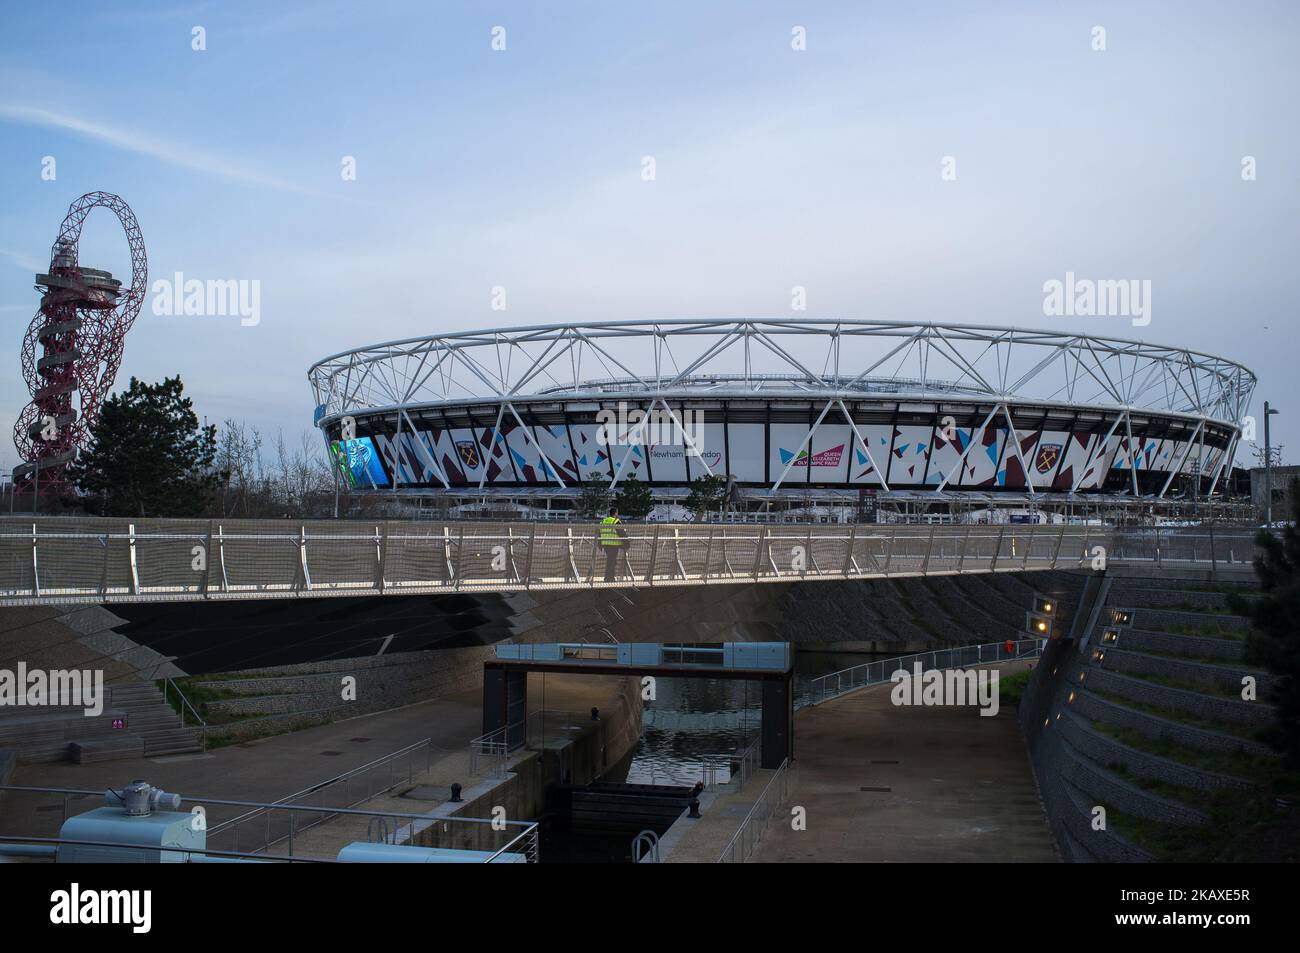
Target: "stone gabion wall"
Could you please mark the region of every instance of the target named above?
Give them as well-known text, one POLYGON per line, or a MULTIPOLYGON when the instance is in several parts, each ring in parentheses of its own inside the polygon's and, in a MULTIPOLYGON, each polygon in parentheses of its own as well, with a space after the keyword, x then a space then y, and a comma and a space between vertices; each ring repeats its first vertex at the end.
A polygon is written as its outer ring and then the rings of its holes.
POLYGON ((1115 647, 1125 649, 1187 655, 1196 657, 1220 659, 1227 661, 1241 661, 1245 652, 1245 643, 1239 640, 1224 638, 1186 636, 1138 629, 1121 628, 1116 642, 1111 644, 1115 647))
POLYGON ((1131 623, 1136 627, 1153 630, 1165 630, 1182 626, 1196 628, 1205 627, 1225 632, 1248 630, 1250 624, 1248 620, 1240 616, 1151 608, 1128 604, 1112 595, 1108 601, 1108 606, 1132 609, 1135 615, 1131 623))
POLYGON ((1054 640, 1049 644, 1021 700, 1018 714, 1028 745, 1032 767, 1054 837, 1064 859, 1071 862, 1142 862, 1151 860, 1150 855, 1125 839, 1108 825, 1103 831, 1094 829, 1093 810, 1097 803, 1095 796, 1080 789, 1078 785, 1082 772, 1065 770, 1076 759, 1054 716, 1060 712, 1057 694, 1070 692, 1075 653, 1073 642, 1054 640))
POLYGON ((1074 708, 1082 716, 1140 732, 1153 740, 1165 739, 1173 743, 1202 750, 1229 753, 1240 752, 1255 756, 1268 756, 1271 750, 1261 743, 1229 734, 1200 728, 1131 708, 1105 699, 1085 689, 1077 693, 1074 708))
POLYGON ((465 648, 434 650, 301 664, 236 673, 233 677, 209 677, 196 684, 219 691, 237 693, 232 697, 208 702, 209 713, 239 719, 218 723, 210 718, 209 735, 238 737, 265 732, 289 730, 389 709, 440 697, 481 685, 483 661, 491 655, 491 647, 479 646, 465 648), (344 700, 344 677, 355 678, 355 700, 344 700))
POLYGON ((1164 708, 1182 712, 1209 721, 1224 721, 1236 724, 1262 727, 1272 722, 1274 715, 1273 709, 1267 703, 1238 701, 1165 686, 1098 668, 1090 668, 1086 673, 1086 687, 1164 708))
POLYGON ((1072 712, 1066 712, 1058 723, 1070 746, 1096 764, 1108 766, 1116 764, 1121 765, 1131 774, 1146 779, 1207 792, 1224 789, 1245 789, 1251 784, 1240 778, 1204 770, 1133 748, 1092 728, 1085 719, 1072 712))
POLYGON ((1198 616, 1209 614, 1228 614, 1227 596, 1222 593, 1182 589, 1148 588, 1133 585, 1131 581, 1113 584, 1110 600, 1112 604, 1121 605, 1130 600, 1141 606, 1152 608, 1163 608, 1178 612, 1183 608, 1214 610, 1206 613, 1193 612, 1198 616))
POLYGON ((1277 677, 1256 670, 1205 663, 1129 650, 1125 637, 1121 635, 1117 644, 1106 648, 1102 667, 1113 671, 1169 678, 1192 684, 1239 693, 1244 688, 1243 677, 1254 677, 1259 698, 1266 698, 1276 687, 1277 677))

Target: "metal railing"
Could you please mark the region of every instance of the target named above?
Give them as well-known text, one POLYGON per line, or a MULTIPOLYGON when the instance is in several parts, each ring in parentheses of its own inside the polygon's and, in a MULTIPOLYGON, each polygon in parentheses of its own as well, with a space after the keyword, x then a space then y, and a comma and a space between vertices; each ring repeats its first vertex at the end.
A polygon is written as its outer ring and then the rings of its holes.
MULTIPOLYGON (((477 840, 489 842, 492 853, 484 862, 502 862, 505 853, 522 853, 531 863, 538 860, 538 824, 534 822, 455 816, 435 816, 428 813, 368 810, 339 805, 312 805, 296 802, 255 802, 181 794, 182 802, 199 807, 244 807, 252 809, 227 822, 207 828, 208 845, 215 836, 248 818, 263 815, 283 815, 274 828, 287 827, 287 835, 265 843, 260 847, 204 848, 205 852, 219 855, 287 861, 330 860, 334 858, 304 854, 294 838, 316 826, 337 817, 369 822, 367 837, 369 841, 397 844, 414 842, 423 832, 446 833, 449 841, 477 840), (286 852, 277 855, 264 852, 274 843, 284 843, 286 852), (299 813, 307 815, 307 822, 296 823, 299 813), (375 837, 377 821, 379 836, 375 837)), ((69 797, 92 798, 103 803, 104 791, 11 785, 0 785, 0 792, 62 796, 66 804, 69 797)), ((53 843, 57 838, 35 838, 0 832, 0 842, 53 843)), ((135 847, 139 845, 102 842, 106 846, 135 847)), ((330 847, 326 853, 337 853, 330 847)))
POLYGON ((599 543, 598 524, 385 522, 375 523, 258 521, 138 520, 79 518, 0 518, 0 605, 277 598, 682 585, 1021 571, 1086 565, 1092 548, 1109 545, 1110 531, 1102 527, 1067 525, 831 525, 625 524, 626 538, 612 559, 599 543))
POLYGON ((717 863, 743 863, 751 856, 761 840, 768 822, 778 813, 788 794, 789 778, 789 760, 785 758, 769 780, 735 833, 719 856, 717 863))
POLYGON ((338 807, 352 808, 391 790, 399 784, 413 782, 419 765, 423 763, 422 771, 428 771, 432 763, 434 745, 431 738, 427 738, 346 772, 212 826, 207 834, 210 839, 221 838, 229 841, 231 850, 261 851, 287 839, 292 854, 293 837, 311 827, 330 819, 330 815, 319 813, 319 807, 333 797, 338 807), (309 814, 306 823, 300 823, 293 812, 300 808, 309 814))
POLYGON ((474 776, 484 775, 497 779, 505 777, 505 766, 509 752, 524 746, 522 734, 519 730, 521 722, 514 725, 502 727, 471 740, 469 746, 470 774, 474 776), (512 736, 518 736, 518 740, 511 742, 512 736))
POLYGON ((1126 529, 1115 534, 1108 561, 1123 563, 1153 563, 1160 567, 1165 563, 1213 568, 1251 563, 1256 553, 1255 538, 1259 530, 1245 530, 1239 527, 1220 529, 1208 525, 1189 528, 1171 527, 1126 529))
POLYGON ((1044 640, 1036 639, 1023 639, 940 649, 865 663, 812 679, 804 691, 797 693, 795 708, 810 707, 868 686, 889 682, 895 672, 901 670, 910 672, 918 661, 924 671, 1040 657, 1044 640))
POLYGON ((165 702, 169 701, 169 689, 178 699, 180 704, 177 710, 181 720, 182 727, 186 727, 185 720, 187 710, 190 714, 191 718, 201 728, 202 750, 206 752, 208 740, 208 727, 206 721, 202 718, 177 684, 169 677, 163 677, 163 693, 165 702))

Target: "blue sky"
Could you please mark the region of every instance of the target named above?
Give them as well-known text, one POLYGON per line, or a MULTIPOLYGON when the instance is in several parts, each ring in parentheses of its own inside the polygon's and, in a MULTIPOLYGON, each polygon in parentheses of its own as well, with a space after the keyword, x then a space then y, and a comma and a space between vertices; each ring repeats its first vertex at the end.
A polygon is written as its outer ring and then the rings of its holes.
MULTIPOLYGON (((119 381, 180 373, 200 412, 214 422, 232 416, 293 439, 311 423, 308 365, 348 346, 440 331, 573 320, 790 314, 790 287, 808 288, 808 315, 969 322, 1114 334, 1220 353, 1248 364, 1262 379, 1256 397, 1283 407, 1274 432, 1293 462, 1300 454, 1296 251, 1300 244, 1300 68, 1294 54, 1300 5, 1248 1, 1237 3, 309 3, 80 4, 6 3, 0 10, 0 333, 9 370, 0 375, 0 466, 17 462, 7 431, 26 399, 17 350, 39 299, 31 286, 71 200, 96 188, 121 194, 138 214, 154 277, 260 280, 261 323, 245 328, 236 317, 157 317, 147 305, 128 339, 119 381), (1065 275, 1152 280, 1152 320, 1044 317, 1042 283, 1065 275), (492 311, 489 293, 507 287, 509 311, 492 311), (957 181, 940 179, 942 157, 956 157, 957 181), (806 27, 807 50, 791 50, 791 27, 806 27), (641 156, 655 156, 657 180, 642 181, 641 156), (1255 156, 1258 180, 1242 181, 1241 159, 1255 156), (42 157, 56 157, 57 179, 42 181, 42 157), (340 177, 342 157, 356 157, 356 181, 340 177), (493 26, 506 27, 506 51, 491 49, 493 26), (193 26, 206 30, 206 51, 191 49, 193 26), (1106 51, 1093 51, 1091 30, 1106 28, 1106 51)), ((130 260, 114 219, 97 212, 83 235, 82 262, 126 274, 130 260)))

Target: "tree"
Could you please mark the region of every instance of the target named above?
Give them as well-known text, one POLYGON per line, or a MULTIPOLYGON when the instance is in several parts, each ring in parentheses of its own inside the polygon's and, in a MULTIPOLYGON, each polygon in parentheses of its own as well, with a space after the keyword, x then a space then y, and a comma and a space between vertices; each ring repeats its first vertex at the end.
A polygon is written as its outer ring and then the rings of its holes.
POLYGON ((216 451, 215 426, 200 427, 190 399, 185 397, 179 376, 151 385, 132 377, 126 391, 112 395, 105 401, 88 446, 70 468, 68 475, 83 495, 88 511, 105 516, 180 517, 204 515, 219 479, 213 468, 216 451))
POLYGON ((610 502, 610 492, 608 486, 608 478, 599 473, 595 473, 582 483, 580 493, 575 503, 575 507, 581 517, 589 519, 599 519, 606 515, 610 502))
POLYGON ((717 475, 704 475, 691 482, 691 490, 685 501, 685 506, 695 514, 697 518, 704 513, 719 508, 725 503, 727 494, 727 481, 724 477, 717 475))
POLYGON ((1251 452, 1257 467, 1262 468, 1269 464, 1274 468, 1281 467, 1284 447, 1280 445, 1275 445, 1268 448, 1268 454, 1265 453, 1265 447, 1261 444, 1254 444, 1251 452))
POLYGON ((1261 596, 1252 603, 1235 594, 1229 600, 1233 610, 1252 618, 1253 627, 1247 639, 1247 659, 1280 677, 1273 701, 1277 711, 1277 723, 1273 731, 1273 741, 1292 763, 1300 764, 1300 624, 1300 533, 1300 480, 1291 480, 1292 522, 1277 535, 1262 529, 1255 538, 1260 551, 1253 563, 1261 588, 1261 596))
POLYGON ((641 518, 648 514, 652 508, 653 502, 651 491, 647 485, 637 480, 635 476, 630 476, 621 484, 616 501, 621 515, 631 518, 641 518))

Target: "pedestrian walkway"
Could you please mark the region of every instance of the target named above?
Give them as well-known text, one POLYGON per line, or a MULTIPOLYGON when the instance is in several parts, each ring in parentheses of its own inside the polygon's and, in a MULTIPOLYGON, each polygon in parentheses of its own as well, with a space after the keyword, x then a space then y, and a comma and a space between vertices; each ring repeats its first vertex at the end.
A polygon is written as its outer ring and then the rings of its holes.
MULTIPOLYGON (((9 782, 16 785, 93 790, 116 788, 141 778, 167 791, 190 796, 271 803, 430 737, 435 759, 431 780, 451 777, 437 765, 449 758, 447 768, 458 768, 466 761, 469 741, 481 734, 481 690, 477 687, 439 699, 211 750, 205 754, 119 760, 83 765, 61 762, 18 766, 9 782)), ((59 798, 0 791, 0 832, 40 836, 56 836, 63 820, 59 798)), ((607 703, 611 694, 610 680, 596 676, 547 676, 544 694, 548 708, 584 711, 607 703)), ((209 825, 216 825, 247 810, 213 804, 208 810, 209 825)), ((72 800, 68 813, 77 813, 99 805, 94 797, 72 800)), ((475 780, 467 776, 459 780, 467 787, 475 780)), ((534 697, 543 697, 539 683, 534 697)))
MULTIPOLYGON (((758 862, 927 862, 1058 861, 1014 710, 1007 705, 995 717, 982 717, 975 707, 902 707, 891 704, 889 684, 865 689, 796 714, 795 720, 795 770, 784 811, 772 820, 751 860, 758 862), (791 808, 806 809, 807 830, 792 830, 791 808)), ((1022 662, 999 666, 1002 677, 1024 669, 1022 662)))

